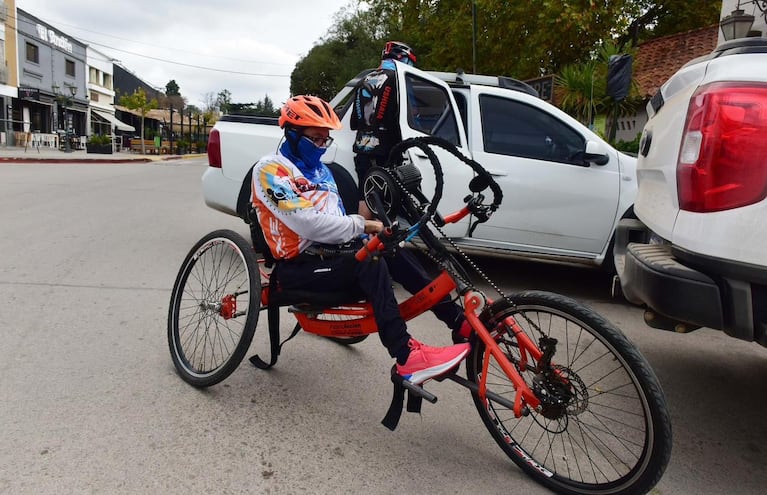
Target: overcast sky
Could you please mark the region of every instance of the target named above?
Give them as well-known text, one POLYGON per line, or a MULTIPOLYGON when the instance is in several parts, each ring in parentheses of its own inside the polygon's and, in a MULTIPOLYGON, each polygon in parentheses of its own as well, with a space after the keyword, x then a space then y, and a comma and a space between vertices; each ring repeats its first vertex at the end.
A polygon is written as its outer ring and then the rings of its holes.
POLYGON ((268 94, 278 105, 289 96, 290 75, 296 63, 331 27, 334 15, 350 0, 122 0, 103 2, 88 0, 16 0, 17 7, 50 24, 64 35, 75 38, 120 61, 123 66, 151 85, 163 90, 171 79, 175 79, 188 103, 202 107, 203 94, 228 89, 236 103, 256 102, 268 94), (216 71, 189 67, 181 64, 220 70, 216 71))

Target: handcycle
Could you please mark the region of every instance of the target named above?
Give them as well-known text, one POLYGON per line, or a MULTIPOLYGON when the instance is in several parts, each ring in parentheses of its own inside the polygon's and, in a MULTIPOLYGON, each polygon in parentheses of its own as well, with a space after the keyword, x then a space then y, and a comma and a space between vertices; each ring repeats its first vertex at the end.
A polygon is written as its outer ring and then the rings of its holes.
MULTIPOLYGON (((359 261, 369 256, 386 257, 411 242, 439 267, 439 273, 428 286, 398 305, 405 321, 424 313, 449 295, 461 305, 472 329, 465 379, 453 371, 437 379, 452 381, 468 389, 483 423, 504 453, 526 473, 544 486, 563 494, 605 494, 646 493, 661 479, 671 455, 671 425, 663 391, 648 362, 620 330, 583 304, 559 294, 532 290, 506 295, 442 231, 442 226, 470 217, 470 232, 497 209, 504 195, 489 173, 480 164, 463 156, 455 147, 437 138, 407 139, 393 149, 388 166, 372 168, 363 181, 368 206, 387 226, 359 249, 328 251, 328 255, 354 255, 359 261), (463 209, 443 217, 437 210, 445 180, 433 147, 442 147, 474 170, 463 209), (432 166, 435 188, 430 200, 421 190, 421 171, 403 153, 412 146, 426 154, 432 166), (470 269, 488 283, 499 296, 494 301, 471 282, 470 269), (490 188, 493 200, 487 203, 483 192, 490 188)), ((184 259, 173 288, 168 315, 168 340, 172 360, 181 378, 195 387, 209 387, 222 381, 236 369, 250 348, 261 312, 266 312, 271 354, 268 360, 254 354, 249 361, 258 368, 268 369, 275 365, 283 344, 302 330, 351 346, 377 331, 370 305, 353 293, 322 293, 298 291, 269 291, 270 254, 252 224, 251 242, 231 230, 217 230, 199 240, 184 259), (280 342, 280 313, 286 306, 297 322, 290 336, 280 342)), ((397 375, 392 368, 395 396, 383 424, 394 430, 402 408, 403 390, 409 393, 408 410, 419 410, 421 399, 436 403, 437 396, 397 375)))

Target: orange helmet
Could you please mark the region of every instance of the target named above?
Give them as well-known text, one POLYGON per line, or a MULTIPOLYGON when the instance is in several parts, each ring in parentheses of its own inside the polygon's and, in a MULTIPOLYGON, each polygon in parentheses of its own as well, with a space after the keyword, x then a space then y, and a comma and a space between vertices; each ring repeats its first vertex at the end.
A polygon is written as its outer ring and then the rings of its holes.
POLYGON ((336 130, 342 127, 340 120, 329 104, 320 98, 313 96, 300 95, 288 99, 281 109, 279 120, 279 126, 284 129, 286 126, 299 127, 318 127, 336 130))

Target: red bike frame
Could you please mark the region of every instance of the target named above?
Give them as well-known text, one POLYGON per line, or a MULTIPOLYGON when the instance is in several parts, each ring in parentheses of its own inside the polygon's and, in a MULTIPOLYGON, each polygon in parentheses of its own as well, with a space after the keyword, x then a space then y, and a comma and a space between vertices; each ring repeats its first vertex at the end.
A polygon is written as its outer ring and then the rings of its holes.
MULTIPOLYGON (((323 309, 310 308, 305 310, 297 307, 291 309, 302 329, 310 333, 326 337, 353 337, 376 333, 377 329, 371 304, 364 302, 323 309)), ((479 338, 484 344, 484 352, 491 355, 515 387, 516 393, 513 408, 515 416, 519 417, 525 414, 525 405, 536 409, 541 403, 496 341, 494 336, 479 319, 478 314, 481 310, 483 297, 470 290, 463 295, 465 316, 479 338)), ((443 270, 430 284, 398 305, 402 319, 408 321, 424 313, 440 302, 458 286, 447 271, 443 270)), ((538 347, 510 316, 503 321, 513 331, 519 347, 520 359, 518 366, 524 371, 530 357, 535 361, 541 359, 542 353, 538 347)), ((376 253, 384 248, 379 236, 375 236, 357 254, 357 259, 362 260, 371 253, 376 253)), ((487 382, 489 359, 484 359, 484 365, 477 393, 484 401, 487 393, 487 382)), ((455 223, 470 213, 467 207, 444 218, 447 223, 455 223)), ((268 305, 268 282, 262 285, 262 304, 268 305)), ((268 279, 268 273, 261 271, 262 277, 268 279)))

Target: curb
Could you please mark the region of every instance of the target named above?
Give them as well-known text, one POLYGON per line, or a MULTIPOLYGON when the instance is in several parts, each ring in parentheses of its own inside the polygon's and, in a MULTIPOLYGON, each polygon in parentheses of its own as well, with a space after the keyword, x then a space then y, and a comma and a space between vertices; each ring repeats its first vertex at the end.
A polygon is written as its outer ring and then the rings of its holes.
POLYGON ((179 160, 190 158, 195 158, 203 155, 174 155, 156 159, 148 158, 126 158, 104 159, 95 158, 45 157, 18 157, 0 156, 0 163, 74 163, 97 164, 109 164, 144 163, 179 160))
POLYGON ((110 160, 106 159, 78 159, 56 158, 30 158, 8 157, 0 157, 0 162, 5 163, 107 163, 105 164, 113 163, 117 164, 124 163, 146 163, 154 161, 148 158, 128 159, 114 159, 110 160))

